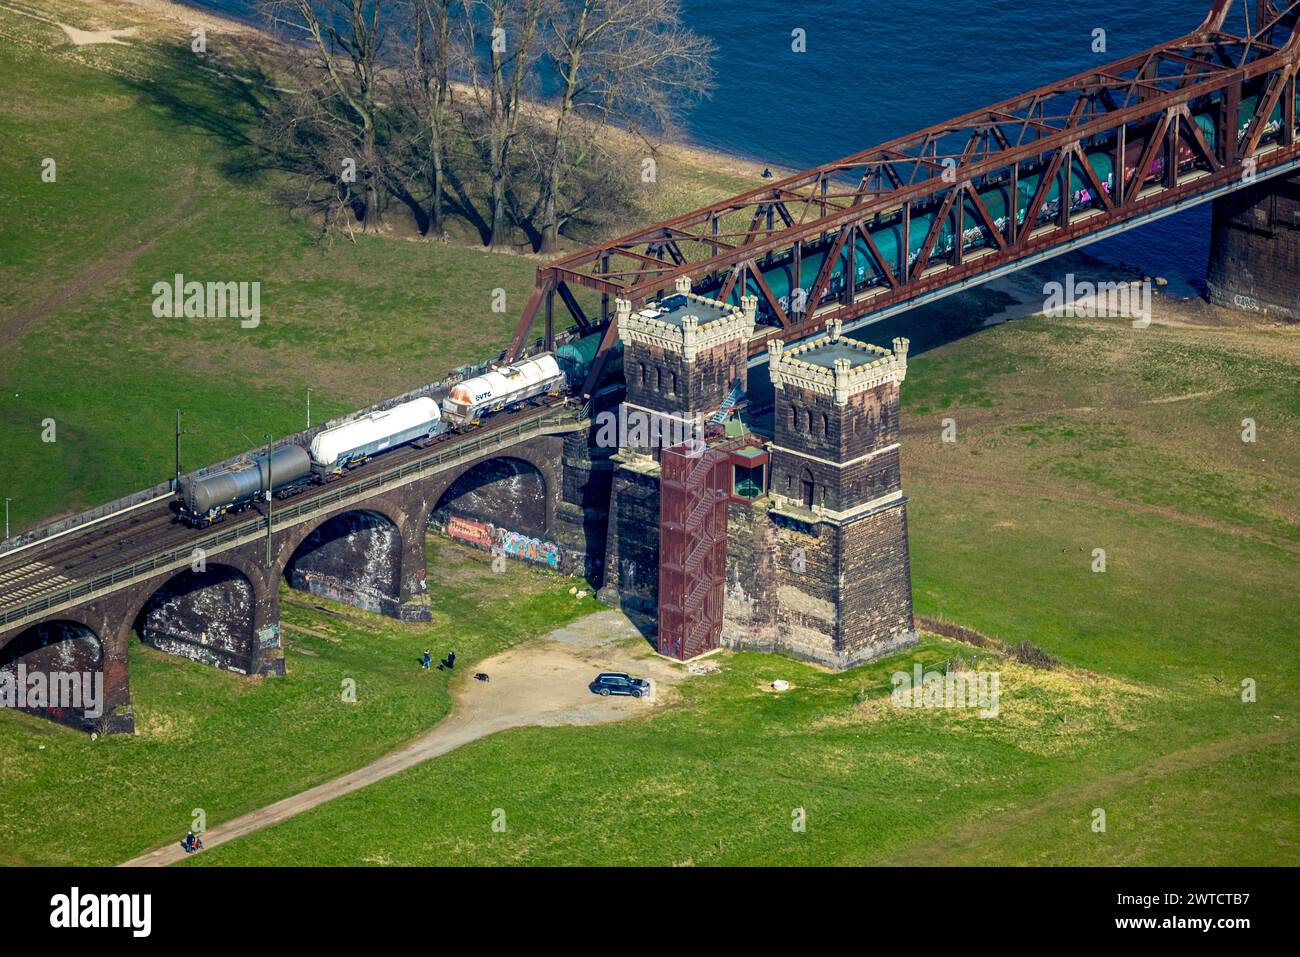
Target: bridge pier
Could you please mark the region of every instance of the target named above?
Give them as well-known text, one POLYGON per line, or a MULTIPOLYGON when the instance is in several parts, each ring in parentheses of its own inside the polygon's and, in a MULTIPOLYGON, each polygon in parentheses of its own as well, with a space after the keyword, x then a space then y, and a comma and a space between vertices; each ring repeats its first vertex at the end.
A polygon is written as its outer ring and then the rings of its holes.
POLYGON ((602 601, 619 608, 632 615, 653 619, 658 610, 660 496, 658 466, 652 460, 629 454, 615 459, 610 492, 602 587, 596 596, 602 601))
POLYGON ((1212 246, 1207 281, 1210 300, 1217 305, 1249 311, 1288 321, 1300 321, 1300 176, 1267 180, 1217 199, 1213 204, 1212 246))
POLYGON ((275 675, 285 673, 279 627, 280 613, 277 570, 266 570, 260 547, 253 545, 165 578, 148 583, 131 597, 140 609, 133 623, 143 643, 167 653, 245 675, 275 675))
POLYGON ((93 730, 106 734, 134 733, 135 727, 133 707, 131 699, 128 660, 128 645, 132 629, 131 621, 122 622, 110 600, 84 609, 93 620, 92 627, 98 624, 103 648, 102 668, 104 677, 102 715, 95 720, 93 730))
POLYGON ((413 507, 406 510, 401 517, 399 528, 402 542, 399 603, 396 609, 396 616, 399 620, 409 622, 425 622, 433 620, 427 589, 427 562, 425 537, 427 532, 429 506, 427 502, 421 499, 413 507))
POLYGON ((610 456, 617 450, 596 448, 593 443, 594 428, 588 431, 573 433, 565 438, 562 459, 562 489, 555 504, 555 538, 567 547, 584 552, 589 583, 594 588, 602 587, 612 479, 615 465, 610 456))
POLYGON ((103 663, 104 677, 104 698, 103 713, 98 723, 98 729, 107 734, 135 734, 134 714, 130 690, 128 659, 128 645, 131 628, 128 623, 118 625, 114 630, 114 639, 105 643, 105 654, 103 663))
POLYGON ((135 728, 130 693, 128 661, 128 642, 132 629, 129 617, 124 618, 119 604, 110 596, 56 616, 49 621, 8 632, 0 632, 0 682, 12 683, 16 692, 19 677, 25 677, 30 690, 32 675, 41 674, 47 689, 52 689, 56 673, 90 674, 93 681, 102 681, 98 714, 86 713, 92 709, 69 707, 48 698, 20 708, 18 700, 4 704, 87 732, 110 733, 133 733, 135 728))
MULTIPOLYGON (((899 451, 898 388, 906 373, 907 339, 894 339, 892 351, 841 337, 841 323, 832 320, 826 333, 786 350, 778 339, 770 346, 769 367, 774 390, 774 433, 770 439, 741 428, 709 439, 710 451, 684 454, 675 438, 660 443, 629 432, 614 462, 602 600, 623 608, 648 630, 655 615, 659 653, 688 658, 718 647, 777 652, 837 669, 846 669, 915 644, 905 497, 902 490, 899 451)), ((744 296, 734 327, 723 303, 694 297, 658 314, 631 316, 626 299, 619 302, 629 409, 692 419, 711 416, 745 368, 744 354, 753 326, 755 299, 744 296), (684 313, 690 309, 715 318, 706 323, 684 313)), ((689 294, 689 284, 682 280, 678 296, 689 294)))

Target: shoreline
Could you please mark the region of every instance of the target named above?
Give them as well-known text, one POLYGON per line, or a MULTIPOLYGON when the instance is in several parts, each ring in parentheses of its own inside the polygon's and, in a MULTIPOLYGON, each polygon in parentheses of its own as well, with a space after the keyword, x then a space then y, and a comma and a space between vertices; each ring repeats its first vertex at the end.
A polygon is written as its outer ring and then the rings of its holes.
MULTIPOLYGON (((688 138, 666 139, 654 147, 655 152, 699 169, 720 175, 753 178, 753 189, 761 188, 764 183, 796 174, 797 170, 738 153, 693 142, 688 138), (766 170, 771 170, 773 180, 764 180, 761 174, 766 170)), ((279 46, 285 43, 249 17, 243 17, 231 11, 218 11, 195 5, 187 0, 116 0, 133 7, 188 26, 201 26, 236 35, 243 34, 255 37, 262 43, 279 46)), ((1155 294, 1162 302, 1204 307, 1210 306, 1203 293, 1204 276, 1179 276, 1176 280, 1193 291, 1190 295, 1174 292, 1175 282, 1171 280, 1167 286, 1155 289, 1155 294)), ((1132 273, 1157 279, 1162 273, 1141 263, 1105 259, 1086 246, 1071 251, 1098 268, 1121 274, 1132 273)), ((540 254, 526 250, 511 249, 510 254, 539 259, 540 254)), ((579 239, 562 253, 566 255, 587 247, 579 239)), ((105 6, 104 0, 82 0, 93 7, 105 6)), ((625 131, 611 128, 611 135, 628 135, 625 131)), ((620 235, 633 230, 618 228, 614 234, 620 235)), ((839 157, 831 157, 823 162, 831 162, 839 157)))
MULTIPOLYGON (((202 27, 217 35, 245 37, 253 47, 265 47, 252 55, 266 54, 284 46, 286 42, 250 20, 228 11, 214 11, 180 0, 74 0, 75 8, 89 15, 78 29, 84 38, 68 37, 77 49, 82 43, 103 44, 114 31, 114 17, 129 9, 145 19, 139 39, 147 43, 160 42, 177 23, 185 28, 202 27)), ((1173 283, 1161 287, 1162 272, 1150 269, 1139 262, 1125 262, 1100 256, 1086 245, 1053 258, 1054 263, 1072 260, 1089 273, 1126 278, 1151 277, 1155 282, 1153 301, 1161 306, 1161 312, 1178 314, 1176 321, 1209 322, 1216 325, 1234 324, 1231 317, 1209 303, 1193 279, 1190 294, 1173 283)), ((748 180, 756 190, 769 181, 761 178, 762 171, 770 168, 775 179, 797 172, 745 156, 673 138, 654 146, 658 153, 697 172, 748 180)), ((992 281, 991 289, 1018 285, 1023 296, 1025 282, 1042 275, 1042 266, 1028 267, 1018 281, 1007 277, 992 281)), ((550 259, 532 250, 512 247, 499 252, 531 260, 550 259)), ((567 255, 586 247, 586 240, 571 239, 559 255, 567 255)), ((213 50, 213 68, 238 69, 222 63, 225 53, 213 50)), ((623 235, 645 224, 630 222, 624 227, 615 227, 613 235, 623 235)), ((1033 313, 1032 303, 1022 301, 1015 311, 1019 314, 1033 313)), ((386 237, 406 241, 419 238, 390 232, 386 237)), ((1005 318, 997 312, 985 317, 991 325, 1005 318)), ((610 135, 631 136, 624 131, 611 128, 610 135)), ((455 245, 478 249, 475 244, 454 241, 455 245)), ((47 22, 55 23, 60 12, 55 9, 47 22)))
MULTIPOLYGON (((765 182, 760 175, 766 168, 778 179, 799 171, 730 151, 705 146, 686 139, 666 139, 655 146, 656 150, 673 158, 682 159, 713 172, 726 175, 752 175, 756 181, 756 188, 765 182)), ((220 25, 235 34, 243 33, 255 35, 264 43, 281 45, 285 42, 269 33, 263 25, 229 11, 216 11, 179 0, 122 0, 131 5, 192 26, 205 26, 220 25)), ((614 132, 627 135, 625 131, 614 128, 614 132)))

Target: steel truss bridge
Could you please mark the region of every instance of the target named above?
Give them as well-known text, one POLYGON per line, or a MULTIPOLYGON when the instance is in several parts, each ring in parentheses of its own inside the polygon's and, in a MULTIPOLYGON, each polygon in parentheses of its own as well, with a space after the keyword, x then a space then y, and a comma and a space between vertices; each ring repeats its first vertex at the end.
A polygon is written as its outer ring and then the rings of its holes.
POLYGON ((546 348, 555 346, 557 297, 580 335, 602 335, 583 391, 593 392, 618 337, 611 296, 639 304, 672 291, 677 277, 690 277, 695 292, 736 303, 743 294, 759 298, 759 326, 750 344, 751 362, 760 360, 770 339, 794 340, 812 334, 833 317, 852 329, 1300 166, 1297 75, 1300 70, 1300 0, 1245 0, 1236 32, 1226 26, 1233 0, 1216 0, 1196 30, 1179 39, 618 238, 541 267, 506 357, 512 362, 525 352, 539 312, 544 316, 546 348), (600 316, 587 316, 573 294, 576 286, 601 294, 600 316))

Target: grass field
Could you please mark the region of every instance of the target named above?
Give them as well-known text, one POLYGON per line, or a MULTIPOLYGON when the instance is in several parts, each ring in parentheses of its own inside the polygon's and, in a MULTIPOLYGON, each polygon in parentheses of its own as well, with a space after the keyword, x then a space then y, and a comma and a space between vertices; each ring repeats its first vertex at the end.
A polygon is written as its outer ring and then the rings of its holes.
POLYGON ((1290 477, 1298 464, 1296 392, 1267 385, 1293 383, 1300 372, 1297 335, 1281 329, 1153 327, 1142 332, 1096 322, 1033 319, 996 327, 913 359, 904 388, 904 464, 918 613, 957 621, 1010 642, 1030 641, 1064 660, 1061 669, 1042 671, 931 637, 916 651, 836 676, 766 654, 727 655, 723 674, 688 681, 680 707, 640 722, 589 729, 520 730, 489 739, 197 859, 200 864, 656 863, 1288 864, 1300 858, 1300 672, 1296 660, 1298 516, 1290 477), (1000 717, 890 708, 887 698, 893 670, 975 653, 1002 676, 1000 717), (1260 423, 1260 444, 1242 447, 1238 422, 1248 415, 1260 423), (957 419, 958 443, 939 442, 942 417, 957 419), (1089 570, 1096 546, 1108 551, 1105 573, 1089 570), (492 809, 507 810, 507 832, 491 831, 492 809), (780 697, 764 689, 777 676, 796 686, 780 697), (1241 702, 1242 679, 1256 682, 1258 702, 1241 702), (790 829, 794 808, 807 811, 807 831, 790 829), (1095 807, 1106 812, 1106 832, 1091 831, 1095 807))
MULTIPOLYGON (((917 650, 838 675, 753 652, 721 656, 722 674, 686 680, 679 703, 645 720, 591 727, 514 730, 485 739, 275 827, 200 855, 187 864, 861 864, 866 863, 1293 864, 1300 859, 1300 588, 1300 334, 1160 302, 1150 329, 1092 320, 1022 319, 945 342, 1003 304, 988 291, 891 325, 930 349, 913 356, 903 388, 903 459, 917 612, 1045 649, 1063 663, 1045 671, 927 635, 917 650), (1000 717, 889 707, 890 673, 958 657, 1001 672, 1000 717), (956 443, 939 440, 944 418, 957 424, 956 443), (1245 418, 1257 423, 1258 442, 1240 441, 1245 418), (505 833, 491 830, 495 808, 508 812, 505 833), (795 686, 780 696, 765 689, 779 676, 795 686), (1253 680, 1259 700, 1242 702, 1242 680, 1253 680), (1105 549, 1106 572, 1091 571, 1096 548, 1105 549), (806 831, 790 828, 796 808, 807 812, 806 831), (1105 833, 1091 830, 1096 808, 1106 811, 1105 833)), ((298 428, 307 385, 322 416, 411 386, 503 342, 517 311, 491 315, 483 289, 501 285, 519 303, 533 261, 373 237, 320 249, 311 226, 283 212, 257 182, 239 179, 240 147, 102 66, 142 69, 136 47, 100 48, 66 60, 0 8, 0 66, 14 90, 0 127, 19 162, 0 168, 0 189, 28 228, 0 237, 0 323, 29 322, 0 354, 0 454, 31 469, 14 503, 22 520, 110 497, 168 474, 175 399, 185 395, 191 462, 243 449, 243 436, 298 428), (265 281, 260 335, 151 319, 147 288, 176 270, 199 276, 210 268, 265 281), (39 184, 39 157, 66 154, 59 170, 68 192, 39 184), (60 421, 59 443, 38 442, 44 416, 60 421)), ((414 669, 415 654, 464 627, 473 634, 456 646, 467 664, 583 611, 562 582, 521 568, 494 582, 469 555, 442 547, 430 562, 435 622, 411 627, 349 611, 346 619, 286 604, 288 676, 252 682, 133 646, 132 689, 141 735, 98 741, 20 715, 0 715, 0 838, 7 863, 115 862, 182 833, 195 806, 219 823, 363 763, 433 724, 448 708, 444 679, 414 669), (357 676, 362 705, 342 705, 337 688, 357 676)), ((175 98, 226 104, 201 76, 168 86, 175 98)), ((706 172, 690 172, 691 190, 724 186, 706 172)))
POLYGON ((449 711, 448 672, 420 669, 419 658, 426 647, 441 657, 450 649, 467 665, 601 607, 592 599, 569 595, 569 581, 513 562, 502 576, 491 571, 489 557, 431 537, 427 554, 437 587, 430 589, 433 618, 429 624, 404 624, 288 590, 281 604, 287 675, 253 679, 200 666, 131 641, 129 669, 138 734, 94 739, 30 716, 8 712, 0 720, 0 864, 114 864, 185 834, 195 808, 203 808, 210 826, 346 772, 401 745, 442 718, 449 711), (355 680, 356 703, 343 701, 344 679, 355 680))
MULTIPOLYGON (((15 533, 45 517, 78 510, 163 481, 173 473, 175 409, 185 411, 184 463, 192 469, 304 427, 309 386, 315 422, 437 380, 457 366, 493 355, 508 344, 540 259, 473 248, 366 234, 322 245, 318 227, 286 210, 278 197, 285 184, 263 171, 255 148, 254 87, 225 74, 252 72, 234 43, 212 34, 207 61, 191 55, 187 28, 177 22, 159 23, 138 7, 106 0, 56 0, 46 6, 17 6, 74 24, 140 25, 141 35, 121 45, 71 46, 58 26, 0 6, 0 70, 9 80, 0 126, 8 161, 0 166, 0 191, 8 216, 0 247, 0 460, 24 462, 24 486, 7 487, 15 533), (192 280, 261 282, 261 325, 245 330, 237 319, 154 318, 152 287, 179 273, 192 280), (56 160, 56 182, 41 181, 45 158, 56 160), (44 420, 55 420, 57 442, 42 442, 44 420), (493 311, 495 289, 505 289, 505 311, 493 311)), ((741 189, 752 180, 664 157, 656 189, 643 198, 665 215, 741 189)))

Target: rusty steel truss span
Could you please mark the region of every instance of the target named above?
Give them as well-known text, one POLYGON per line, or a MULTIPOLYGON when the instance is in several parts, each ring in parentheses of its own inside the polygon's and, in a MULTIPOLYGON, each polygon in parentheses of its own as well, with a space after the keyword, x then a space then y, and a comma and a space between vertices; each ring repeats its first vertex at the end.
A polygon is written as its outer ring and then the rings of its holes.
POLYGON ((1297 75, 1300 70, 1300 0, 1247 0, 1238 31, 1226 26, 1233 0, 1218 0, 1195 32, 1171 42, 616 239, 541 267, 507 355, 512 360, 522 354, 539 313, 544 313, 546 346, 554 346, 556 296, 583 336, 602 332, 599 354, 584 386, 591 393, 618 338, 610 297, 640 303, 672 291, 677 277, 689 276, 697 293, 736 303, 743 294, 758 297, 760 325, 750 345, 751 357, 765 353, 767 339, 801 339, 837 318, 850 327, 1132 225, 1300 164, 1297 75), (601 294, 601 315, 587 317, 572 292, 582 286, 601 294))

